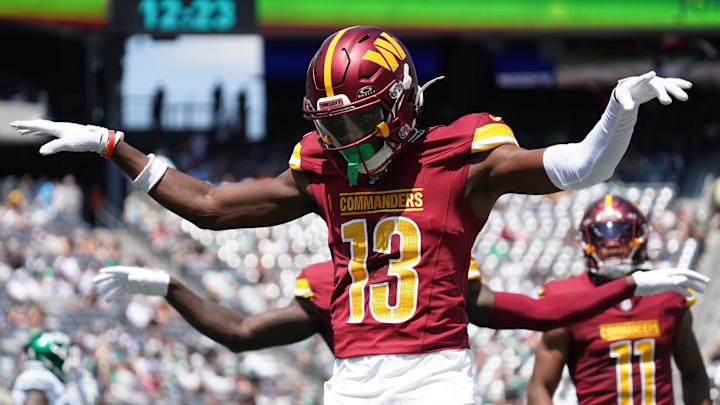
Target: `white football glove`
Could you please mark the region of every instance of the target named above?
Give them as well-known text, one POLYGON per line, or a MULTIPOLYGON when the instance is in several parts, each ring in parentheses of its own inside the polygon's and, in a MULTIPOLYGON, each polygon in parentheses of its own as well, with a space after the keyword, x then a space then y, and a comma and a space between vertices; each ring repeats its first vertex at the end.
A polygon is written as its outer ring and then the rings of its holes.
POLYGON ((670 95, 681 101, 686 101, 689 95, 683 90, 692 88, 692 83, 686 80, 678 78, 664 78, 656 76, 654 70, 640 76, 633 76, 620 80, 614 91, 615 98, 625 110, 630 111, 642 104, 657 97, 661 104, 668 105, 673 101, 670 95))
POLYGON ((48 155, 63 151, 74 152, 95 152, 101 155, 106 156, 109 143, 112 140, 111 149, 124 138, 124 133, 120 131, 114 131, 114 139, 111 140, 110 132, 107 128, 90 125, 83 125, 65 122, 56 122, 40 119, 33 119, 35 120, 15 121, 9 124, 18 131, 22 135, 50 136, 58 138, 43 145, 40 149, 40 154, 44 155, 48 155))
POLYGON ((710 278, 689 269, 672 268, 666 269, 643 271, 637 271, 631 274, 636 283, 635 296, 642 296, 655 294, 672 291, 676 292, 687 297, 691 297, 692 295, 688 288, 700 293, 704 292, 703 285, 709 284, 710 278))
POLYGON ((93 281, 97 286, 97 295, 109 293, 106 297, 106 301, 110 302, 123 294, 141 294, 155 296, 166 296, 170 280, 170 276, 167 272, 160 270, 153 270, 140 267, 126 266, 113 266, 100 269, 100 274, 94 277, 93 281))

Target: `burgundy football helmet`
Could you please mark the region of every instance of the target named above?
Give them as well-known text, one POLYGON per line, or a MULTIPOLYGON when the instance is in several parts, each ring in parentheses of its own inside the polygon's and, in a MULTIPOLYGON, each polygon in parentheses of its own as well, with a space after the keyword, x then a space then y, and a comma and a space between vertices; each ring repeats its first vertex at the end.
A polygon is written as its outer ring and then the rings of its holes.
POLYGON ((633 272, 647 262, 647 238, 649 230, 648 222, 645 216, 636 205, 620 197, 607 193, 604 197, 592 203, 587 210, 582 220, 579 228, 582 240, 582 245, 587 261, 588 268, 591 272, 611 278, 617 278, 633 272), (601 248, 607 247, 611 244, 615 246, 625 246, 629 248, 628 257, 602 258, 597 255, 601 248))
POLYGON ((319 141, 326 150, 341 152, 348 163, 348 175, 351 185, 355 184, 358 172, 370 175, 379 174, 404 145, 416 138, 415 123, 423 100, 422 92, 431 82, 420 88, 412 59, 404 45, 393 35, 377 27, 357 26, 340 30, 326 39, 311 61, 307 72, 306 95, 303 101, 303 113, 305 118, 312 121, 318 134, 319 141), (368 142, 377 137, 383 140, 381 148, 368 142))

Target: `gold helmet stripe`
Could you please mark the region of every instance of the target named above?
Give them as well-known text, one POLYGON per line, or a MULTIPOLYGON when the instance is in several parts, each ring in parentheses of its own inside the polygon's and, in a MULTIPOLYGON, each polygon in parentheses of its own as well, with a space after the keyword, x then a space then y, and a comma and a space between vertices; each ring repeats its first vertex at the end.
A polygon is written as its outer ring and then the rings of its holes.
POLYGON ((326 93, 326 97, 330 97, 334 96, 331 74, 332 68, 332 59, 334 55, 335 48, 337 43, 342 36, 350 27, 341 30, 335 35, 331 41, 325 56, 324 67, 324 85, 326 93))
POLYGON ((613 198, 612 194, 606 194, 604 200, 604 205, 605 209, 611 209, 612 207, 613 202, 613 198))

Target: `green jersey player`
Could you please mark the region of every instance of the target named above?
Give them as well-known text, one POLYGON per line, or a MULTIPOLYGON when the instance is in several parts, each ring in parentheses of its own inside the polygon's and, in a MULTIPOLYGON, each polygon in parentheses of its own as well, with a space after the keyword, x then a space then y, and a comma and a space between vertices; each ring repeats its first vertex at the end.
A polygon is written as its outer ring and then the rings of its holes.
POLYGON ((12 397, 13 405, 28 405, 33 404, 62 405, 71 404, 66 386, 69 374, 69 360, 72 344, 70 337, 62 332, 44 332, 33 336, 25 347, 26 359, 24 369, 16 378, 12 388, 12 397))

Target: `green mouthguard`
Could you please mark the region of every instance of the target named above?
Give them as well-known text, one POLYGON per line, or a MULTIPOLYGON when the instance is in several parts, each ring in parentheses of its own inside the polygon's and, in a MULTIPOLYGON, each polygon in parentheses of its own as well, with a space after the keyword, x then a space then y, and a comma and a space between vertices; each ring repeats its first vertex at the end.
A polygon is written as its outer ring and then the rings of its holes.
POLYGON ((344 154, 348 161, 347 176, 349 181, 349 185, 353 186, 357 185, 358 169, 361 159, 366 161, 374 155, 374 149, 369 143, 364 143, 355 147, 349 148, 343 151, 344 154))

